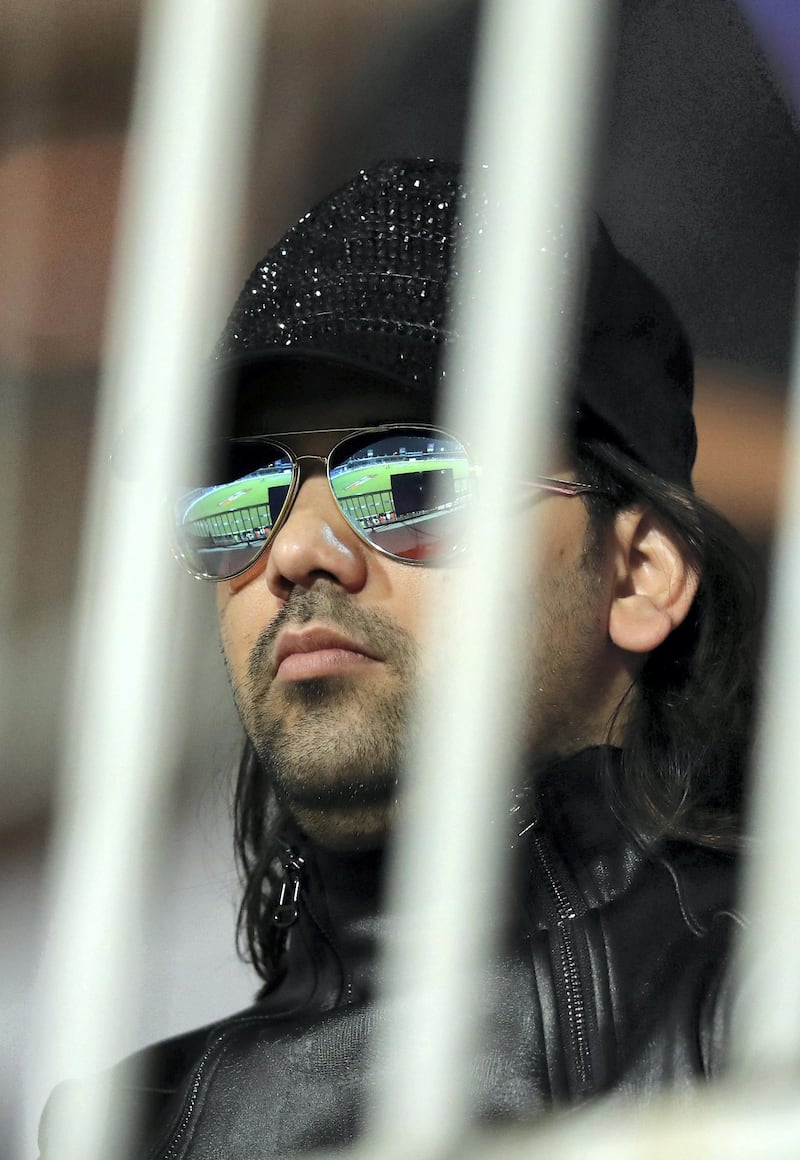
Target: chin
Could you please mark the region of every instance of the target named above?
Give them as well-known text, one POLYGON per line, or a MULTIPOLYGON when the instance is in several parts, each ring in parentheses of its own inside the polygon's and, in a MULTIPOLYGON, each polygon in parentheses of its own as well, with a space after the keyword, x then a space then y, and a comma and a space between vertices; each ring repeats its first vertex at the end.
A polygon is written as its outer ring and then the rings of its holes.
POLYGON ((393 807, 398 795, 398 778, 394 770, 386 772, 372 768, 362 776, 355 776, 352 768, 343 769, 339 777, 332 777, 329 768, 318 778, 314 778, 314 771, 304 767, 289 769, 285 766, 277 768, 273 764, 270 770, 278 798, 291 812, 298 814, 301 810, 319 812, 356 813, 360 811, 387 810, 393 807))

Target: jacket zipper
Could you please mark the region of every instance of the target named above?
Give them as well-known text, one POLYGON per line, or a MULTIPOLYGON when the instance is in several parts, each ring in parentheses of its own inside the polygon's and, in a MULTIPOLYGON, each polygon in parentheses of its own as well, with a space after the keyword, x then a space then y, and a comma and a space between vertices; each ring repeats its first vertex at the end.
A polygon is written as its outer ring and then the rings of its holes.
POLYGON ((288 928, 297 921, 299 914, 299 901, 302 882, 302 869, 304 865, 304 861, 301 856, 287 847, 281 854, 281 860, 284 872, 284 876, 281 886, 278 902, 271 915, 271 921, 273 925, 281 929, 288 928))
MULTIPOLYGON (((177 1155, 177 1151, 187 1126, 191 1118, 203 1080, 203 1073, 208 1060, 214 1052, 225 1035, 216 1038, 209 1046, 201 1057, 197 1065, 194 1081, 188 1098, 184 1105, 184 1110, 179 1124, 172 1134, 172 1142, 166 1152, 159 1151, 150 1153, 151 1160, 169 1160, 177 1155)), ((241 1020, 242 1024, 249 1020, 241 1020)))
POLYGON ((555 906, 559 939, 559 953, 563 972, 564 992, 571 1033, 578 1085, 581 1092, 587 1091, 590 1085, 591 1073, 590 1051, 586 1007, 575 946, 572 935, 572 924, 577 915, 576 907, 571 903, 563 886, 559 881, 541 836, 533 828, 532 839, 541 865, 546 877, 555 906))
POLYGON ((295 923, 299 917, 301 906, 329 948, 339 968, 341 981, 339 1001, 349 1002, 352 995, 352 981, 336 944, 334 937, 321 921, 303 893, 303 878, 304 858, 291 848, 287 847, 281 852, 281 860, 284 870, 284 876, 277 906, 273 912, 272 921, 278 927, 287 928, 295 923))

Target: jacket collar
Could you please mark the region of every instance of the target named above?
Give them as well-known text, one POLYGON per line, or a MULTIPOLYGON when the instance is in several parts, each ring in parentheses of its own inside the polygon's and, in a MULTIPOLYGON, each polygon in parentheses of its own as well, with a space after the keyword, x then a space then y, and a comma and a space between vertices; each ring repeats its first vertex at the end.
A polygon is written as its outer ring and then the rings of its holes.
POLYGON ((290 859, 299 864, 296 919, 287 930, 284 979, 297 999, 323 1009, 366 998, 374 989, 379 944, 385 923, 382 905, 385 858, 382 850, 354 853, 331 851, 315 844, 299 829, 290 825, 285 827, 280 840, 284 864, 290 859))

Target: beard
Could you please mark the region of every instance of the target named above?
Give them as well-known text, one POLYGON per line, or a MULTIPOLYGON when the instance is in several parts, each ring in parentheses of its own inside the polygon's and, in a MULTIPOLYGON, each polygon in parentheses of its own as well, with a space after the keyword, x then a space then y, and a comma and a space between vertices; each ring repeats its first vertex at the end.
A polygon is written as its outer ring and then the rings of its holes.
POLYGON ((381 612, 360 608, 332 584, 318 583, 311 591, 296 590, 258 639, 251 652, 246 679, 233 689, 237 707, 255 752, 278 797, 291 810, 332 810, 375 806, 396 802, 400 770, 407 747, 419 670, 418 646, 412 637, 393 620, 381 612), (357 672, 297 681, 274 681, 275 642, 285 626, 308 623, 314 620, 323 622, 364 643, 382 662, 376 671, 357 672))

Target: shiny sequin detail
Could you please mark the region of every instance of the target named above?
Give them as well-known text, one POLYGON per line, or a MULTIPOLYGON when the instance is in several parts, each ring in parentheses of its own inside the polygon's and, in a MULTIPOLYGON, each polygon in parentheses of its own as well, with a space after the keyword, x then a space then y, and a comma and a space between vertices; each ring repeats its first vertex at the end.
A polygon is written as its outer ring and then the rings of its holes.
POLYGON ((449 337, 447 288, 455 231, 460 227, 465 195, 457 180, 457 168, 432 162, 410 161, 384 164, 371 171, 361 171, 354 180, 303 216, 253 271, 231 315, 215 354, 219 359, 262 353, 278 357, 282 352, 350 360, 381 374, 430 390, 437 376, 441 344, 449 337))
MULTIPOLYGON (((225 362, 254 356, 277 359, 282 355, 325 357, 348 360, 431 393, 442 373, 442 348, 452 336, 453 295, 460 288, 459 271, 453 268, 458 237, 482 232, 482 209, 479 198, 468 200, 457 166, 436 161, 410 160, 384 163, 369 171, 362 170, 355 179, 300 219, 252 272, 235 306, 214 355, 225 362)), ((558 222, 549 243, 558 245, 558 222)))

